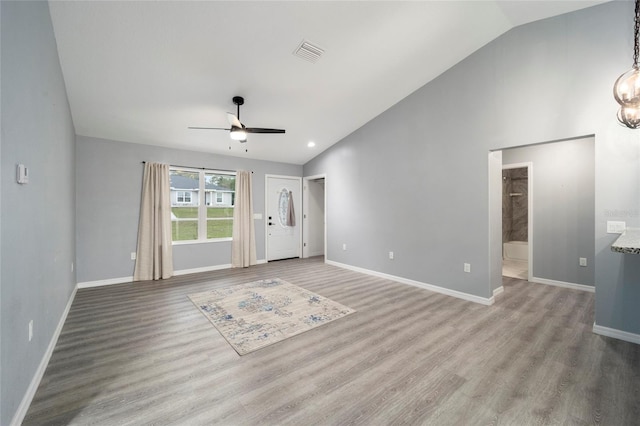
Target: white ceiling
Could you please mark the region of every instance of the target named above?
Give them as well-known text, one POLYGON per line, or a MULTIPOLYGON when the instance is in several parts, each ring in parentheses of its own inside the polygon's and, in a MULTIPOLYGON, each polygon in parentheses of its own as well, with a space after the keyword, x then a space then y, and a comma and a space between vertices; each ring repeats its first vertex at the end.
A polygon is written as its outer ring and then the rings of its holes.
POLYGON ((605 2, 582 0, 578 1, 303 1, 232 1, 51 1, 50 7, 59 54, 76 131, 79 135, 299 164, 303 164, 501 34, 518 25, 605 2), (227 131, 188 130, 187 126, 228 127, 226 112, 236 112, 231 99, 237 95, 246 97, 240 120, 249 127, 286 128, 285 135, 250 135, 246 146, 230 140, 227 131), (314 65, 291 54, 304 39, 326 50, 314 65), (317 144, 312 150, 306 146, 310 140, 317 144))

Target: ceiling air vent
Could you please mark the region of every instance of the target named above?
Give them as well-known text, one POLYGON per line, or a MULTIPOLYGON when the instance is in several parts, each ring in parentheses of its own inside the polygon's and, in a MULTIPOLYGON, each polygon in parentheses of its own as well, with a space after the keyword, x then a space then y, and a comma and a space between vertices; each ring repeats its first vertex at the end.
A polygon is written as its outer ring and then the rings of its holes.
POLYGON ((303 41, 293 53, 294 55, 310 62, 315 63, 320 57, 324 52, 324 50, 314 45, 307 41, 303 41))

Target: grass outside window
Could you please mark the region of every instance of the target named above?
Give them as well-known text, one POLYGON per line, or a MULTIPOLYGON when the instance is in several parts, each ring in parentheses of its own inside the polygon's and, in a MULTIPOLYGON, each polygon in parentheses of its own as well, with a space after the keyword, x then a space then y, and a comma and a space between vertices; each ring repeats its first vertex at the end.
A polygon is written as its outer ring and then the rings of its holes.
MULTIPOLYGON (((173 241, 186 241, 198 239, 198 207, 172 207, 172 213, 175 218, 172 222, 172 237, 173 241)), ((233 208, 225 207, 207 207, 207 226, 206 239, 232 238, 233 216, 233 208)))

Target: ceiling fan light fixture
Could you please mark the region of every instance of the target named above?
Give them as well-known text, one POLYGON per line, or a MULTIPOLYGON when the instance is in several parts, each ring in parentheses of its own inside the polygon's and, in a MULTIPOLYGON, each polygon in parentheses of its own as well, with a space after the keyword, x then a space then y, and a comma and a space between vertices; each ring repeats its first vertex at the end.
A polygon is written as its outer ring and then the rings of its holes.
POLYGON ((247 141, 247 133, 258 134, 284 134, 286 130, 282 129, 265 128, 251 127, 247 127, 240 122, 240 106, 244 104, 244 98, 240 96, 235 96, 232 100, 237 107, 237 116, 232 113, 227 113, 227 118, 229 122, 230 128, 197 127, 187 127, 191 129, 222 130, 229 131, 231 139, 244 143, 247 141))
POLYGON ((246 141, 247 137, 247 133, 244 129, 237 127, 232 127, 231 131, 230 132, 231 139, 239 141, 246 141))

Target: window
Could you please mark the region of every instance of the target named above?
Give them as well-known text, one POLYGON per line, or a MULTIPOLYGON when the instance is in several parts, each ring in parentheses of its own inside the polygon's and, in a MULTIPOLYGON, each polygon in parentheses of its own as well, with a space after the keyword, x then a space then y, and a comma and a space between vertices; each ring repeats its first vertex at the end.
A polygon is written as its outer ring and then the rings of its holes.
POLYGON ((177 203, 182 204, 187 203, 191 203, 191 192, 189 191, 177 191, 177 203))
POLYGON ((172 167, 170 171, 172 234, 173 242, 188 242, 228 240, 232 237, 233 213, 235 189, 235 174, 210 170, 200 170, 172 167), (210 201, 215 193, 215 205, 210 201))
POLYGON ((290 195, 288 189, 284 188, 279 192, 278 207, 278 214, 281 227, 287 226, 289 199, 290 195))

